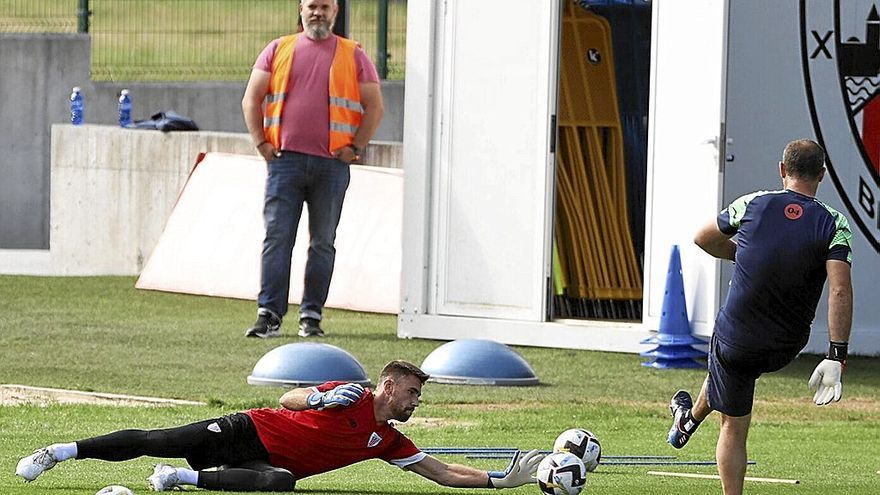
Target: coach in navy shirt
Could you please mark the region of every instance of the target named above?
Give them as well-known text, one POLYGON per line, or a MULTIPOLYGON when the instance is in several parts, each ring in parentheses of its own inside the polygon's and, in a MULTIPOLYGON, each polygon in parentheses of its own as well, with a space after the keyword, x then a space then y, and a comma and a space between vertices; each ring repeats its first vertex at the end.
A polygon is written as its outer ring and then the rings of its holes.
POLYGON ((812 140, 796 140, 786 145, 779 168, 784 190, 755 192, 736 199, 696 235, 694 242, 713 257, 736 261, 726 304, 719 310, 710 344, 709 371, 695 404, 687 391, 676 392, 670 406, 674 420, 667 440, 676 448, 682 448, 704 418, 713 410, 721 413, 721 426, 716 454, 724 495, 740 495, 742 491, 747 461, 746 443, 754 397, 755 381, 761 374, 776 371, 789 364, 806 345, 826 278, 829 284, 828 307, 829 350, 825 359, 818 364, 809 381, 810 386, 817 389, 813 399, 817 406, 840 400, 842 373, 846 358, 852 318, 851 249, 851 232, 845 216, 814 198, 825 173, 825 152, 812 140))

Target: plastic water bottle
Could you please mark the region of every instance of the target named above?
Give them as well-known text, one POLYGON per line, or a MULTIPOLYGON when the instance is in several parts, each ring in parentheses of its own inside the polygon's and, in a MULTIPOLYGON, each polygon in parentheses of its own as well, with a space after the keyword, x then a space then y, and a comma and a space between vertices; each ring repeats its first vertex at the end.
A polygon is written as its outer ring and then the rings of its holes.
POLYGON ((80 87, 73 87, 70 99, 70 110, 71 114, 70 119, 72 125, 77 126, 82 125, 83 122, 84 106, 83 96, 80 87))
POLYGON ((122 127, 128 127, 132 125, 131 112, 132 104, 128 89, 122 89, 118 102, 119 124, 122 127))

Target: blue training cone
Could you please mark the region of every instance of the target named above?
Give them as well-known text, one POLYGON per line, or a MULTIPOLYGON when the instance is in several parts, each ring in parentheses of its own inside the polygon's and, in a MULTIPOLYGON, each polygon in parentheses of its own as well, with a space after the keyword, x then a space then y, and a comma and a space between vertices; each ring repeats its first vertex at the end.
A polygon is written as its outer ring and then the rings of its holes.
POLYGON ((706 366, 694 358, 704 358, 708 353, 690 346, 696 344, 707 344, 704 340, 691 335, 691 328, 688 320, 681 267, 680 253, 678 245, 673 245, 667 275, 660 325, 657 335, 641 340, 642 344, 657 344, 656 348, 641 353, 640 356, 653 357, 652 361, 642 362, 642 366, 658 368, 703 368, 706 366))

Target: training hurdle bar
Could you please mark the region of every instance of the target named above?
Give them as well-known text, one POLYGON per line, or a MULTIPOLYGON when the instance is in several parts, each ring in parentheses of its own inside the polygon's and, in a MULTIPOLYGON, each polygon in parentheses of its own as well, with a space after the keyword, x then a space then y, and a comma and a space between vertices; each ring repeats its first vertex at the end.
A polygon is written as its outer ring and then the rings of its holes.
MULTIPOLYGON (((709 479, 720 480, 720 476, 711 474, 684 473, 676 472, 648 471, 647 474, 651 475, 662 476, 683 477, 690 478, 709 479)), ((799 480, 793 479, 780 479, 774 478, 752 477, 746 476, 743 480, 748 481, 773 483, 790 484, 800 484, 799 480)))
MULTIPOLYGON (((717 465, 717 461, 678 461, 675 456, 631 455, 607 456, 603 455, 599 465, 607 465, 624 466, 628 465, 643 466, 672 465, 695 466, 712 466, 717 465)), ((478 448, 456 447, 436 447, 421 449, 423 453, 434 455, 464 455, 469 459, 506 459, 511 457, 522 450, 513 448, 478 448)), ((540 450, 539 453, 548 454, 552 452, 548 450, 540 450)), ((746 464, 755 465, 756 461, 749 460, 746 464)))
MULTIPOLYGON (((474 458, 502 458, 509 457, 519 451, 523 451, 523 449, 511 448, 478 448, 456 447, 434 447, 420 449, 423 453, 434 455, 434 454, 445 455, 463 455, 474 458)), ((674 460, 677 456, 633 455, 620 455, 616 456, 612 455, 604 456, 603 454, 602 459, 645 459, 674 460)), ((549 450, 541 450, 538 452, 545 455, 553 452, 549 450)))
MULTIPOLYGON (((653 459, 649 458, 642 460, 638 456, 621 459, 602 456, 599 464, 608 466, 612 465, 619 466, 626 466, 630 465, 637 466, 651 466, 670 465, 693 466, 712 466, 717 465, 717 461, 683 461, 664 459, 653 459)), ((506 459, 511 457, 494 454, 470 454, 465 457, 471 459, 506 459)), ((750 465, 755 465, 757 461, 746 461, 750 465)))

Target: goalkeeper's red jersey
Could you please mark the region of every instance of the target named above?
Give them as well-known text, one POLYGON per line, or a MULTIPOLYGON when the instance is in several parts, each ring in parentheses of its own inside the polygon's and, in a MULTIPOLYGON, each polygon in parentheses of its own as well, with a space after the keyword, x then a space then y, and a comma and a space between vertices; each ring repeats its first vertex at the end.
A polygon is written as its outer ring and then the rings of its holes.
MULTIPOLYGON (((350 406, 319 410, 292 411, 281 408, 263 408, 246 411, 253 421, 259 437, 269 454, 269 462, 274 466, 289 470, 299 479, 312 475, 322 473, 368 459, 378 458, 402 468, 422 460, 425 456, 411 440, 387 423, 380 424, 376 422, 373 409, 373 393, 367 388, 362 397, 350 406)), ((328 382, 313 388, 318 391, 325 392, 345 382, 328 382)))

